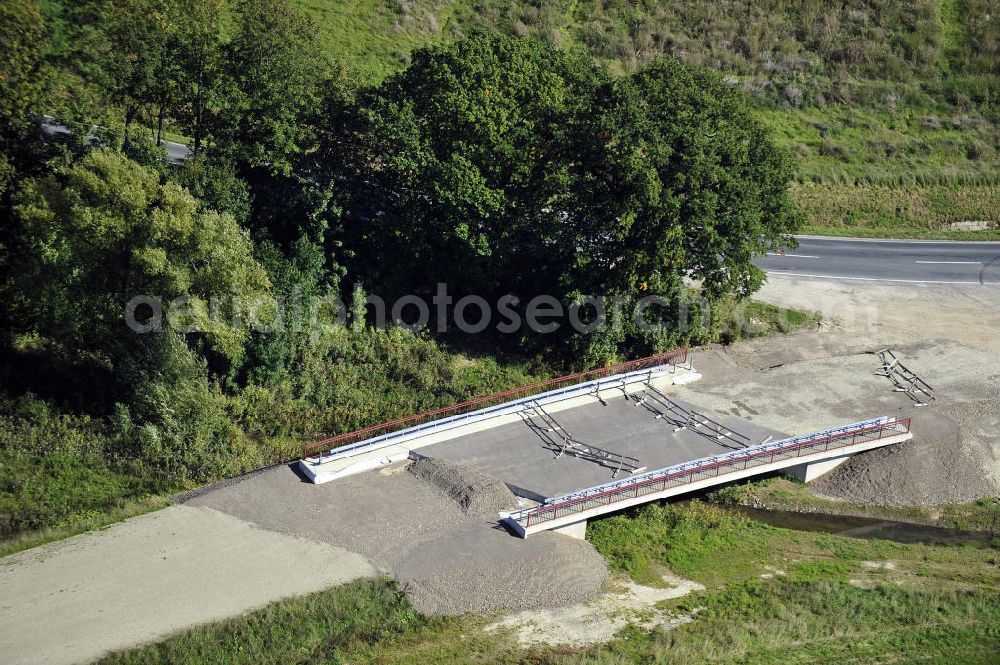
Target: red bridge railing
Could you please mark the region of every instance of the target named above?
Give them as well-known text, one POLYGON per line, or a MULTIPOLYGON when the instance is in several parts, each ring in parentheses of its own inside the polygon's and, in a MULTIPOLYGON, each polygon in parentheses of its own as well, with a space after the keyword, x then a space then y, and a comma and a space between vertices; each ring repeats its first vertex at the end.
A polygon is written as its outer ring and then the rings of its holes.
POLYGON ((508 517, 525 528, 570 515, 664 491, 668 489, 774 462, 904 434, 910 432, 910 418, 897 420, 888 419, 858 423, 855 429, 830 430, 819 435, 807 435, 758 446, 759 450, 738 451, 648 473, 631 480, 623 480, 601 492, 601 486, 556 499, 552 502, 517 511, 508 517))
POLYGON ((365 428, 331 437, 305 445, 303 449, 303 459, 379 436, 450 416, 462 414, 564 387, 609 376, 641 370, 668 364, 677 366, 687 362, 689 349, 683 348, 614 365, 551 379, 472 399, 467 401, 418 414, 373 425, 365 428))

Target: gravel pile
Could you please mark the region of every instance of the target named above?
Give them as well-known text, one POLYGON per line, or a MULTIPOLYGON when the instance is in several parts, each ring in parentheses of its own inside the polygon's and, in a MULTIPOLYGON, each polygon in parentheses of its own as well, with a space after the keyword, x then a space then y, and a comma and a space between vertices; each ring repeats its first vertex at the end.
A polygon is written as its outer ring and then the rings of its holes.
POLYGON ((910 442, 871 451, 855 457, 810 485, 820 495, 862 503, 894 507, 927 506, 943 503, 963 503, 1000 493, 995 477, 997 464, 982 459, 984 444, 995 442, 1000 426, 1000 403, 991 400, 922 409, 913 415, 912 429, 915 436, 910 442), (993 468, 994 474, 984 473, 984 468, 993 468))
POLYGON ((885 378, 874 373, 880 364, 874 354, 858 352, 855 339, 832 333, 828 335, 805 334, 777 336, 699 355, 695 362, 706 378, 676 391, 683 398, 720 413, 741 416, 791 433, 804 433, 880 415, 912 418, 913 441, 859 455, 809 485, 817 494, 846 501, 892 507, 925 506, 946 503, 963 503, 1000 493, 1000 365, 995 356, 952 341, 922 340, 905 343, 870 342, 869 350, 890 345, 904 364, 935 387, 936 400, 926 407, 916 407, 885 378))
POLYGON ((450 615, 497 610, 521 610, 581 603, 596 597, 608 573, 604 560, 589 543, 553 533, 539 533, 526 540, 518 539, 496 529, 484 529, 482 524, 465 524, 447 532, 447 537, 424 543, 414 555, 396 566, 395 575, 416 608, 425 613, 450 615))
POLYGON ((503 482, 471 466, 430 458, 423 458, 408 466, 408 471, 418 478, 427 481, 456 501, 465 513, 471 515, 496 518, 498 511, 511 509, 517 506, 517 499, 503 482))
POLYGON ((421 611, 444 614, 489 611, 501 608, 523 609, 572 604, 596 597, 607 574, 605 562, 590 543, 554 533, 541 533, 521 540, 499 524, 495 508, 511 507, 503 497, 512 496, 504 486, 500 492, 492 483, 471 483, 478 475, 464 476, 466 485, 481 488, 470 493, 469 512, 434 483, 418 477, 418 472, 437 477, 450 477, 449 473, 430 473, 445 465, 424 463, 402 463, 376 472, 362 473, 317 486, 301 480, 290 467, 277 467, 232 483, 221 484, 188 499, 188 504, 210 507, 271 530, 332 544, 365 556, 380 572, 394 577, 421 611), (418 464, 425 469, 411 474, 407 469, 418 464), (487 507, 493 512, 486 516, 474 513, 487 507))

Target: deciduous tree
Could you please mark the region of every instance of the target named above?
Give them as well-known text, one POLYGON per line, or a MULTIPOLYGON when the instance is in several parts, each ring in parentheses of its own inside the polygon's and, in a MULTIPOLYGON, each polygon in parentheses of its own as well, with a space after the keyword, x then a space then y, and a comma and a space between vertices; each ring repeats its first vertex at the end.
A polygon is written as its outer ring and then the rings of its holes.
POLYGON ((19 208, 27 245, 19 282, 30 319, 44 334, 72 349, 109 353, 113 357, 123 338, 134 334, 126 328, 124 317, 129 299, 143 295, 161 299, 165 306, 177 296, 190 295, 201 303, 192 307, 185 321, 202 331, 191 338, 225 361, 234 362, 241 358, 248 330, 242 325, 233 325, 236 301, 249 302, 270 292, 264 269, 254 260, 249 236, 227 214, 199 210, 196 200, 184 189, 172 183, 161 184, 158 175, 117 153, 95 149, 74 165, 32 185, 19 208), (219 298, 219 308, 213 321, 208 306, 211 297, 219 298))

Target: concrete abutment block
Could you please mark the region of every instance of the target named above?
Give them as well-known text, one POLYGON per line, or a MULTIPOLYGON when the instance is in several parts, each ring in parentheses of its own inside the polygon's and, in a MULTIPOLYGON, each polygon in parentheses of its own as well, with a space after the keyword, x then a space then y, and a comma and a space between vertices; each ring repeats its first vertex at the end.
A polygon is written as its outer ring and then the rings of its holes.
POLYGON ((801 482, 808 483, 828 473, 851 458, 853 454, 841 457, 790 467, 787 471, 788 474, 794 477, 801 482))
POLYGON ((552 530, 555 532, 574 538, 581 540, 585 540, 587 520, 583 520, 552 530))

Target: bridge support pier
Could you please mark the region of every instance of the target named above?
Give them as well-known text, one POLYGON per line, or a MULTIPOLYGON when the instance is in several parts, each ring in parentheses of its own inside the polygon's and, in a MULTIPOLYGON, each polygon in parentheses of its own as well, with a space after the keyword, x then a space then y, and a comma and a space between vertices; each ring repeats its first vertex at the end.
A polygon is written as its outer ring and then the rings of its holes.
POLYGON ((587 525, 587 520, 585 519, 553 530, 554 532, 569 536, 581 540, 585 540, 586 529, 587 525))
POLYGON ((810 482, 831 471, 852 457, 854 455, 848 455, 842 457, 805 464, 800 465, 788 468, 788 474, 794 477, 804 483, 810 482))

